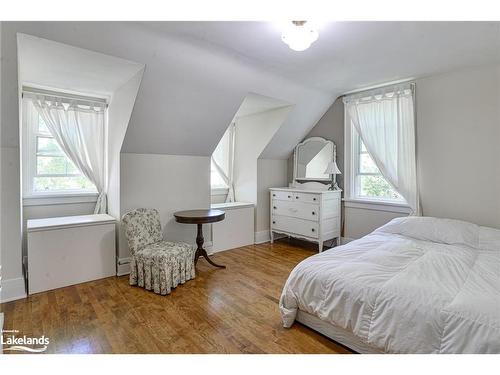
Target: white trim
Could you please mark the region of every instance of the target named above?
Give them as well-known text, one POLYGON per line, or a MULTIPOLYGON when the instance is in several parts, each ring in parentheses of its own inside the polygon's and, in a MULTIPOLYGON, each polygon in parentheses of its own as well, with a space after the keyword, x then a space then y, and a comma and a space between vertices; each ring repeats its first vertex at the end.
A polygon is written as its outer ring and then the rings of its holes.
POLYGON ((29 219, 26 224, 28 233, 40 231, 55 230, 78 227, 102 225, 111 224, 115 225, 117 219, 107 214, 93 214, 89 215, 82 215, 35 219, 29 219))
POLYGON ((256 244, 260 244, 268 242, 270 242, 270 230, 266 230, 262 231, 254 232, 254 243, 256 244))
POLYGON ((244 202, 228 202, 224 203, 215 203, 211 204, 211 209, 216 209, 229 210, 253 207, 255 207, 256 206, 252 203, 244 202))
POLYGON ((344 207, 362 209, 380 211, 402 213, 407 214, 411 214, 411 208, 406 204, 392 202, 367 200, 355 199, 344 198, 343 201, 344 203, 344 207))
POLYGON ((25 288, 25 282, 24 278, 20 277, 21 278, 2 280, 0 300, 0 303, 4 303, 24 298, 27 296, 25 288))
POLYGON ((415 78, 406 78, 404 79, 396 80, 384 83, 365 87, 361 89, 357 89, 346 92, 341 95, 341 97, 353 94, 361 93, 376 89, 386 88, 388 87, 406 83, 415 84, 415 78))
MULTIPOLYGON (((0 312, 0 335, 2 335, 3 331, 4 318, 4 314, 0 312)), ((3 345, 0 345, 0 354, 3 354, 3 345)))
MULTIPOLYGON (((260 244, 270 242, 271 238, 270 237, 270 230, 266 230, 262 231, 254 232, 254 244, 260 244)), ((287 237, 287 235, 275 232, 274 236, 274 240, 287 237)))
POLYGON ((229 188, 225 187, 213 187, 215 188, 211 188, 211 196, 223 195, 227 195, 229 192, 229 188))
POLYGON ((118 276, 122 276, 126 275, 130 273, 130 264, 131 258, 129 257, 125 257, 127 258, 117 258, 117 270, 116 275, 118 276))
POLYGON ((63 99, 82 101, 86 103, 95 104, 105 104, 107 107, 108 99, 103 97, 91 96, 80 94, 73 93, 62 91, 56 91, 49 89, 45 89, 40 87, 30 86, 24 86, 23 84, 22 89, 23 97, 25 93, 28 94, 40 95, 53 97, 63 99))
POLYGON ((97 203, 98 193, 82 193, 80 194, 67 194, 51 195, 29 196, 23 197, 23 206, 33 206, 56 205, 65 204, 88 203, 97 203))
POLYGON ((345 237, 340 237, 340 245, 344 245, 357 239, 354 238, 346 237, 345 237))

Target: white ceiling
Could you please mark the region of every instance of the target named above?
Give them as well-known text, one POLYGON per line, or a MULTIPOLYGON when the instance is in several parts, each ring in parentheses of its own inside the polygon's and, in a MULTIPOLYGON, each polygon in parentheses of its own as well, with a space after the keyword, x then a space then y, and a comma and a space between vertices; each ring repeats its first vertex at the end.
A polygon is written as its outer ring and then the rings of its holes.
POLYGON ((264 112, 270 110, 279 108, 290 105, 290 103, 273 98, 268 97, 252 93, 248 93, 245 97, 234 118, 249 116, 258 113, 264 112))
POLYGON ((25 34, 18 34, 19 77, 23 84, 59 89, 86 94, 94 94, 100 96, 109 96, 116 90, 128 81, 142 69, 145 65, 80 48, 25 34))
MULTIPOLYGON (((121 152, 169 154, 176 155, 210 155, 249 92, 269 97, 294 105, 285 120, 260 157, 278 159, 287 158, 294 147, 320 119, 338 95, 359 88, 401 79, 426 76, 470 66, 500 63, 500 23, 446 22, 345 22, 324 24, 318 40, 305 52, 293 52, 281 41, 279 31, 268 22, 2 22, 2 121, 2 144, 15 146, 18 141, 17 78, 16 33, 25 33, 147 65, 121 152)), ((95 79, 89 71, 88 82, 95 79)), ((64 56, 59 56, 61 62, 66 63, 64 56)), ((77 65, 79 61, 66 61, 77 65)))
POLYGON ((342 93, 367 86, 406 78, 426 76, 470 66, 500 63, 500 22, 334 22, 326 23, 321 27, 319 39, 307 50, 303 52, 292 51, 281 41, 278 27, 270 22, 149 22, 142 25, 161 32, 192 37, 229 49, 254 61, 262 66, 297 82, 335 93, 342 93))

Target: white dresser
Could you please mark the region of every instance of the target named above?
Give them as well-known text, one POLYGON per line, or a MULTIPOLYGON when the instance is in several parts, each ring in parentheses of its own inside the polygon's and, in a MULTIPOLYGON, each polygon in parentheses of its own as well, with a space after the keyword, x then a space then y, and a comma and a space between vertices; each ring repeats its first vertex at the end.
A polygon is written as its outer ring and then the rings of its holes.
POLYGON ((341 190, 305 190, 294 188, 270 188, 271 202, 271 230, 270 228, 271 244, 273 241, 273 233, 280 233, 318 243, 319 251, 322 251, 324 242, 333 239, 339 239, 340 235, 341 211, 341 190))

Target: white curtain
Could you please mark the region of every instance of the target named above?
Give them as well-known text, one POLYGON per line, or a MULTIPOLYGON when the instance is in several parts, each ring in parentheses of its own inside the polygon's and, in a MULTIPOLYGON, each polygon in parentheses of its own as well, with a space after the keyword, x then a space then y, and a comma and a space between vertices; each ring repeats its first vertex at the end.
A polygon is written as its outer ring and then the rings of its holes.
POLYGON ((231 123, 216 148, 212 156, 212 161, 215 167, 227 186, 228 186, 228 194, 226 198, 226 202, 235 202, 234 185, 234 158, 235 136, 235 123, 231 123))
POLYGON ((416 171, 416 152, 415 129, 414 100, 414 85, 407 83, 355 94, 344 98, 346 109, 356 129, 368 152, 384 177, 406 201, 411 208, 413 215, 421 215, 421 210, 416 171))
POLYGON ((94 213, 107 213, 107 200, 106 195, 104 133, 105 109, 104 104, 96 103, 91 105, 74 100, 64 102, 58 98, 34 95, 31 98, 34 106, 44 121, 53 137, 66 155, 82 173, 88 179, 94 184, 99 194, 94 213))

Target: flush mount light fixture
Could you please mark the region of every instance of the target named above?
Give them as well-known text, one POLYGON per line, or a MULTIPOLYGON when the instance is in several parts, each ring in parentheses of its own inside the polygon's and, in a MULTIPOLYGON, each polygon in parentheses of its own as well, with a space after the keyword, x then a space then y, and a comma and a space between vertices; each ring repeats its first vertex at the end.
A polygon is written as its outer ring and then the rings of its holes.
POLYGON ((287 23, 282 26, 282 33, 281 38, 292 50, 297 51, 303 51, 310 47, 310 45, 318 39, 319 34, 317 30, 312 23, 308 23, 307 21, 292 21, 287 23))

